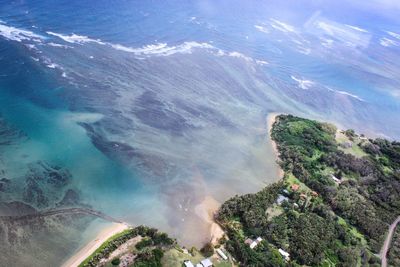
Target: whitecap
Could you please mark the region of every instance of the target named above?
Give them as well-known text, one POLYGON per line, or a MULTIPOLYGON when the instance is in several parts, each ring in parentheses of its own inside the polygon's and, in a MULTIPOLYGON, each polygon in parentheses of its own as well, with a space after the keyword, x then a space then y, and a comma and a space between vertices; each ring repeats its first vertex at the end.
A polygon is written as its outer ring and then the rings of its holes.
POLYGON ((400 40, 400 34, 389 31, 386 32, 386 33, 395 38, 400 40))
POLYGON ((109 44, 115 49, 120 50, 126 52, 134 53, 136 55, 152 55, 167 56, 172 55, 178 53, 185 54, 192 53, 193 49, 197 49, 201 48, 206 49, 215 49, 213 46, 207 43, 189 42, 185 42, 181 44, 174 46, 169 46, 165 43, 161 43, 149 45, 144 46, 140 48, 134 48, 125 46, 118 44, 109 44))
POLYGON ((389 39, 385 37, 383 38, 381 38, 379 42, 380 42, 381 45, 385 47, 398 46, 398 43, 395 41, 391 39, 389 39))
POLYGON ((255 28, 261 32, 265 33, 269 33, 269 31, 266 27, 259 25, 254 25, 255 28))
POLYGON ((364 29, 357 26, 355 26, 346 24, 344 25, 350 28, 361 32, 368 33, 368 31, 364 29))
POLYGON ((80 44, 85 43, 90 43, 90 42, 99 44, 103 45, 106 44, 99 39, 93 39, 86 36, 74 34, 74 33, 70 35, 65 35, 49 31, 45 32, 50 35, 55 36, 69 43, 76 43, 80 44))
POLYGON ((0 24, 0 35, 9 40, 20 42, 24 40, 34 41, 36 42, 40 42, 44 37, 27 30, 21 29, 3 24, 0 24))
POLYGON ((304 79, 298 78, 292 75, 291 78, 293 80, 297 82, 299 88, 306 90, 313 86, 315 84, 314 82, 310 80, 306 80, 304 79))
POLYGON ((64 45, 52 42, 50 42, 46 44, 53 47, 66 48, 64 49, 71 48, 71 46, 64 45))
POLYGON ((271 26, 275 29, 284 32, 296 32, 295 28, 292 26, 288 24, 275 19, 270 19, 271 23, 271 26))
POLYGON ((351 97, 356 99, 362 102, 366 102, 365 100, 358 96, 354 94, 344 91, 339 90, 335 90, 331 88, 328 88, 328 90, 332 92, 337 93, 351 97))
POLYGON ((315 34, 325 38, 328 34, 334 40, 339 42, 343 45, 354 48, 359 47, 364 47, 362 48, 368 47, 372 35, 367 32, 369 31, 363 31, 361 28, 349 27, 349 25, 342 24, 322 18, 316 20, 311 24, 308 25, 308 30, 315 34))

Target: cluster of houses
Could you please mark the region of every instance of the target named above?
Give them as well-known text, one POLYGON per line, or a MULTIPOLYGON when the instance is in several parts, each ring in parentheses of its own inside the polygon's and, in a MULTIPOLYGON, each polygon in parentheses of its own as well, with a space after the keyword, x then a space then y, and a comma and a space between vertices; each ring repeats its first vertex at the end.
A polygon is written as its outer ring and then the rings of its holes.
MULTIPOLYGON (((245 241, 245 243, 249 245, 251 249, 254 249, 263 239, 261 237, 257 237, 257 239, 253 240, 249 238, 248 237, 245 241)), ((282 249, 278 249, 279 252, 286 261, 289 261, 290 259, 290 254, 282 249)))
MULTIPOLYGON (((200 263, 198 263, 195 265, 189 260, 184 261, 184 266, 187 267, 209 267, 214 266, 209 258, 205 258, 207 259, 203 259, 200 263)), ((224 252, 220 249, 216 249, 217 254, 224 260, 228 260, 228 258, 224 252)))

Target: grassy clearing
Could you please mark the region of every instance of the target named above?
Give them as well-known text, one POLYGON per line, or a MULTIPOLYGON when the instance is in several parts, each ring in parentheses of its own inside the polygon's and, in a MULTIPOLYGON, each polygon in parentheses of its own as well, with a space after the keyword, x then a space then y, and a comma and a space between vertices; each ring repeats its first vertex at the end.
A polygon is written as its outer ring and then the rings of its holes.
POLYGON ((356 157, 360 158, 369 154, 365 153, 359 145, 360 143, 360 141, 356 136, 355 141, 351 141, 346 135, 341 132, 338 132, 336 135, 336 140, 338 144, 345 143, 343 142, 348 142, 352 143, 352 147, 346 148, 339 146, 339 149, 344 152, 347 153, 354 155, 356 157))
POLYGON ((188 254, 181 252, 174 248, 165 252, 163 257, 161 261, 163 266, 177 267, 181 267, 183 263, 185 260, 189 260, 194 264, 198 263, 205 258, 202 256, 200 252, 196 250, 194 250, 194 255, 188 254))
POLYGON ((368 245, 367 244, 367 242, 363 234, 362 234, 354 227, 348 224, 343 218, 338 216, 338 223, 341 225, 345 226, 349 229, 351 234, 361 240, 361 244, 364 246, 368 245))
POLYGON ((304 192, 308 193, 312 191, 309 187, 296 178, 292 173, 289 173, 285 175, 286 183, 287 181, 288 187, 289 187, 294 184, 298 184, 300 186, 299 191, 301 192, 305 191, 304 192))

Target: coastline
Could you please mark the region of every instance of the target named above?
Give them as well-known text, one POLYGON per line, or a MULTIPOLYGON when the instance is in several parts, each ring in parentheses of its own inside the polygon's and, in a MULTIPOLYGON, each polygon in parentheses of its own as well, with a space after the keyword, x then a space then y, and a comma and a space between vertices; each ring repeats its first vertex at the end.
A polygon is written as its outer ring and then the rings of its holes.
POLYGON ((95 239, 91 241, 81 248, 72 256, 65 262, 60 267, 76 267, 78 266, 106 241, 111 237, 116 234, 128 229, 128 227, 126 224, 118 223, 113 223, 112 225, 104 229, 97 235, 95 239))
MULTIPOLYGON (((278 151, 276 142, 271 138, 271 132, 273 125, 276 121, 277 116, 281 115, 278 113, 276 113, 272 112, 274 113, 269 113, 267 117, 267 129, 273 151, 275 157, 275 161, 278 162, 279 160, 279 151, 278 151)), ((283 178, 284 176, 284 172, 282 168, 280 167, 278 163, 277 162, 278 168, 277 172, 278 180, 279 180, 283 178)))
MULTIPOLYGON (((128 228, 126 224, 113 223, 111 226, 104 229, 97 235, 95 239, 91 241, 80 249, 61 266, 63 267, 77 267, 109 238, 118 233, 119 233, 128 228)), ((209 225, 209 231, 211 239, 211 243, 216 244, 218 241, 225 233, 219 224, 214 219, 214 215, 218 210, 221 204, 208 193, 204 198, 195 208, 195 214, 209 225)), ((279 153, 277 149, 277 145, 275 141, 271 139, 271 132, 273 124, 274 124, 279 113, 270 113, 267 117, 267 134, 269 135, 275 159, 277 162, 279 159, 279 153)), ((283 178, 284 172, 278 164, 277 174, 278 180, 283 178)))
POLYGON ((200 217, 203 220, 208 223, 210 235, 211 243, 216 244, 217 244, 218 240, 223 237, 224 233, 224 232, 220 225, 216 223, 214 219, 214 215, 218 210, 221 205, 221 204, 210 195, 206 195, 202 202, 195 207, 195 211, 196 215, 200 217))

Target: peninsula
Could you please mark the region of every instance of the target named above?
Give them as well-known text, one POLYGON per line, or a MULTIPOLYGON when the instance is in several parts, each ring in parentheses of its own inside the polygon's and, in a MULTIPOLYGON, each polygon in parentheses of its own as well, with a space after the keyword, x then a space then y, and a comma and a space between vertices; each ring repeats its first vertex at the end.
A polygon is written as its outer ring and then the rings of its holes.
POLYGON ((395 266, 400 260, 398 218, 400 214, 400 143, 383 139, 369 139, 350 130, 340 131, 334 125, 288 115, 277 115, 268 121, 272 127, 270 134, 279 157, 278 162, 282 169, 283 178, 256 193, 233 197, 225 202, 214 215, 214 220, 223 230, 222 237, 207 244, 200 250, 180 247, 176 241, 154 229, 142 226, 128 229, 110 238, 78 266, 214 266, 219 267, 232 266, 395 266))

